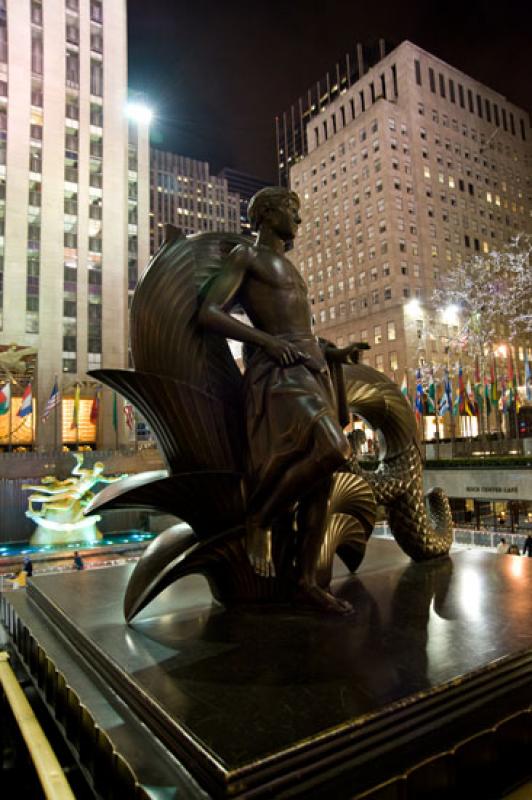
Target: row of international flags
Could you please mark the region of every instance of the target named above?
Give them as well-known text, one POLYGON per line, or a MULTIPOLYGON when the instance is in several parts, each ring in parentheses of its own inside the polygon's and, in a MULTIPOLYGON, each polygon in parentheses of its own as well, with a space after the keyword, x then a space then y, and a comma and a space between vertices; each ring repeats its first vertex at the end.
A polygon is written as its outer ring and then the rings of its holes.
MULTIPOLYGON (((519 411, 522 401, 519 389, 519 376, 510 356, 506 374, 498 377, 495 356, 491 361, 488 375, 481 376, 478 356, 475 360, 473 384, 469 376, 465 378, 461 363, 458 364, 455 388, 448 367, 443 368, 443 379, 437 383, 432 367, 428 372, 428 380, 423 376, 421 368, 415 370, 415 398, 410 398, 407 373, 405 372, 401 387, 402 394, 411 401, 418 418, 424 415, 480 416, 484 410, 488 417, 492 411, 500 410, 504 413, 508 413, 512 410, 519 411), (438 392, 438 383, 442 390, 438 392)), ((532 368, 525 354, 524 371, 525 396, 527 401, 532 401, 532 368)))
MULTIPOLYGON (((61 404, 62 396, 56 377, 49 397, 41 415, 41 419, 44 424, 52 413, 61 404)), ((23 418, 33 413, 33 395, 31 382, 25 387, 17 414, 18 417, 23 418)), ((9 413, 11 406, 11 383, 9 382, 0 388, 0 416, 9 413)), ((71 429, 79 429, 81 391, 80 384, 75 384, 71 429)), ((101 402, 101 392, 97 391, 92 400, 89 418, 91 424, 96 425, 99 418, 101 402)), ((123 403, 123 411, 126 423, 129 429, 133 431, 135 419, 133 406, 129 403, 123 403)), ((118 403, 117 394, 113 392, 113 425, 116 431, 118 427, 118 403)))

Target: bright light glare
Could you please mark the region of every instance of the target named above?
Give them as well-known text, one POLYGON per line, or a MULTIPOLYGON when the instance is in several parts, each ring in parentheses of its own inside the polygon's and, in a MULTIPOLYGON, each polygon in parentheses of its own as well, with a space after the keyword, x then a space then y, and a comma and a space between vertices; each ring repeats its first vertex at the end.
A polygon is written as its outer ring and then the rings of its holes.
POLYGON ((127 103, 127 114, 129 118, 137 122, 137 123, 149 125, 153 115, 152 110, 143 104, 134 102, 127 103))
POLYGON ((507 356, 507 346, 504 344, 500 344, 496 349, 496 354, 504 358, 507 356))
POLYGON ((417 299, 413 299, 405 305, 405 310, 409 316, 413 317, 417 317, 421 312, 421 305, 417 299))
POLYGON ((445 324, 450 325, 458 325, 458 315, 459 307, 453 304, 451 304, 443 309, 442 314, 442 318, 445 324))

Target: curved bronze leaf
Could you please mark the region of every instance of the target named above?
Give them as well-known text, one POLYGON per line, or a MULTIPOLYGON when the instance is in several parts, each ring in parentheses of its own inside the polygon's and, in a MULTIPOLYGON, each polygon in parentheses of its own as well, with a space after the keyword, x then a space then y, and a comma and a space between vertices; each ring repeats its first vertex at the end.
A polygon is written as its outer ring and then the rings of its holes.
POLYGON ((85 513, 89 514, 97 510, 133 508, 157 509, 173 515, 189 523, 199 538, 212 538, 221 531, 243 524, 244 514, 244 505, 240 475, 236 473, 222 472, 192 472, 157 478, 157 473, 145 473, 127 478, 108 486, 94 498, 85 513))
POLYGON ((171 472, 212 469, 241 471, 242 453, 241 435, 242 419, 237 408, 232 407, 197 387, 185 384, 173 378, 152 373, 129 370, 91 370, 90 375, 126 397, 139 411, 148 422, 156 437, 171 472))

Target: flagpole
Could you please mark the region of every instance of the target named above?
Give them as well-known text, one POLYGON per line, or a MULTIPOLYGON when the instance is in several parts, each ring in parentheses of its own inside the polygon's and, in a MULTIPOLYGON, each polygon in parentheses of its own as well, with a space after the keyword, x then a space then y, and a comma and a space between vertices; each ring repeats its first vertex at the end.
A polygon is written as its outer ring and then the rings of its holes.
POLYGON ((439 409, 438 408, 438 399, 436 390, 435 388, 434 406, 435 422, 436 444, 436 459, 439 460, 440 454, 440 433, 438 413, 439 409))
POLYGON ((13 398, 12 387, 12 383, 11 378, 8 382, 9 388, 9 407, 8 411, 9 417, 8 421, 9 425, 8 442, 8 452, 12 452, 12 416, 13 404, 12 400, 13 398))
POLYGON ((513 402, 513 410, 515 430, 514 438, 518 441, 519 437, 518 410, 519 375, 518 377, 518 361, 515 349, 513 345, 509 343, 509 350, 511 366, 512 376, 513 402))
MULTIPOLYGON (((59 406, 62 412, 62 385, 61 388, 61 395, 60 393, 59 403, 56 403, 54 410, 54 448, 56 452, 58 449, 58 422, 59 406)), ((54 375, 54 386, 58 381, 58 375, 54 375)))

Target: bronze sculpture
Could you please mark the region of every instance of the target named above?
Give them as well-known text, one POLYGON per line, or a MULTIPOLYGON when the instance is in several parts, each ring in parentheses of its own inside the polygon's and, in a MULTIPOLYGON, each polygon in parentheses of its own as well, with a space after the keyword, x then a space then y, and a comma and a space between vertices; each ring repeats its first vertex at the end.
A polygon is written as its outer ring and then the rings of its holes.
MULTIPOLYGON (((189 523, 163 533, 151 544, 133 572, 126 595, 125 611, 128 621, 169 583, 190 572, 205 573, 215 597, 225 603, 288 601, 307 607, 343 613, 351 608, 328 592, 335 551, 353 571, 359 564, 375 518, 376 499, 367 477, 348 467, 350 449, 342 429, 347 422, 347 402, 358 383, 357 344, 341 349, 314 337, 305 283, 284 253, 286 243, 293 239, 300 221, 298 195, 281 188, 262 189, 250 202, 250 218, 259 232, 255 243, 233 234, 202 234, 185 238, 169 227, 165 241, 139 282, 131 308, 131 346, 135 370, 98 370, 91 374, 127 397, 150 422, 166 459, 168 472, 130 478, 102 492, 89 509, 137 506, 163 508, 189 523), (246 372, 242 378, 229 351, 225 337, 244 341, 246 372), (248 314, 250 326, 230 316, 235 306, 248 314), (344 383, 344 369, 348 375, 347 395, 344 383)), ((423 558, 448 551, 450 543, 438 528, 436 549, 418 547, 413 557, 423 558)), ((399 418, 413 415, 396 386, 401 402, 399 418)))
POLYGON ((21 489, 34 491, 28 498, 28 509, 25 515, 35 522, 36 528, 30 540, 30 544, 92 543, 103 537, 96 527, 101 518, 99 515, 85 515, 84 511, 94 496, 93 488, 98 484, 111 484, 127 476, 104 476, 103 471, 105 465, 101 462, 95 462, 92 468, 82 466, 84 459, 83 453, 72 453, 75 463, 69 478, 60 480, 53 476, 46 476, 41 479, 40 485, 23 484, 21 489))

